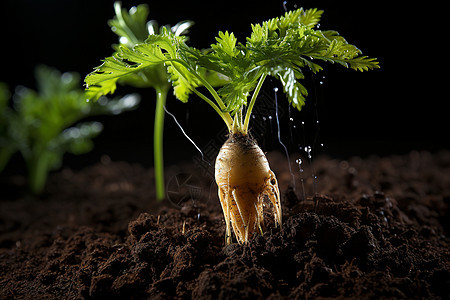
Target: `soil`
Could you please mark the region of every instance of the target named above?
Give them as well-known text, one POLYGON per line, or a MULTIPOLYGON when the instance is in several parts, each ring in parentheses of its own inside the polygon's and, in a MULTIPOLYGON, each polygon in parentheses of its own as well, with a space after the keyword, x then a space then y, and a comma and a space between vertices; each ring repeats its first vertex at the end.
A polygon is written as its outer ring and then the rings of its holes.
POLYGON ((279 152, 268 153, 268 159, 278 178, 282 194, 283 228, 274 228, 269 207, 265 219, 264 235, 255 235, 249 243, 224 245, 225 226, 214 183, 208 173, 192 164, 181 164, 167 169, 168 199, 160 203, 155 202, 152 170, 139 165, 112 161, 105 156, 98 164, 76 171, 66 168, 51 175, 45 193, 37 198, 24 193, 24 179, 18 175, 1 179, 0 224, 0 299, 192 299, 314 299, 319 298, 392 299, 448 299, 450 295, 449 207, 450 203, 450 151, 433 153, 413 151, 405 155, 358 157, 341 160, 324 157, 315 158, 313 164, 295 164, 299 156, 291 157, 293 176, 289 171, 288 164, 279 152))

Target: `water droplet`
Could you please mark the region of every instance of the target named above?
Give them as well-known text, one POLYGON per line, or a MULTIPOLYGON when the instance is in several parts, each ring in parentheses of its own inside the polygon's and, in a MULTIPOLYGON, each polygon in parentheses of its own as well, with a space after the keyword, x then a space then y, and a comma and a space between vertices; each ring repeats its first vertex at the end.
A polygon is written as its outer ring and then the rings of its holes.
POLYGON ((131 7, 129 10, 129 14, 133 15, 134 14, 137 12, 137 7, 135 6, 131 7))
POLYGON ((295 120, 291 117, 288 119, 293 122, 295 120))
POLYGON ((278 92, 278 87, 276 87, 272 90, 274 90, 274 92, 278 92))
POLYGON ((128 44, 128 39, 125 37, 120 37, 119 40, 121 44, 128 44))
POLYGON ((305 171, 304 170, 301 165, 302 164, 302 160, 301 159, 297 159, 296 162, 297 163, 299 167, 299 171, 301 172, 305 171))
POLYGON ((302 158, 301 160, 300 158, 296 160, 297 165, 298 164, 300 174, 300 179, 302 188, 302 192, 303 200, 306 199, 306 193, 304 183, 303 173, 304 169, 303 170, 301 163, 302 165, 302 158))
POLYGON ((268 116, 269 120, 272 120, 272 116, 268 115, 270 116, 268 116))
POLYGON ((293 187, 293 188, 295 192, 295 178, 294 173, 293 173, 291 168, 291 164, 288 151, 286 146, 285 145, 281 140, 281 133, 279 121, 278 106, 277 94, 278 88, 276 87, 274 88, 275 94, 275 114, 277 126, 278 136, 278 141, 285 151, 286 157, 288 161, 289 170, 291 174, 293 187))
POLYGON ((311 146, 306 146, 304 149, 304 151, 308 154, 308 158, 312 159, 310 158, 312 158, 311 151, 312 150, 311 146))
POLYGON ((305 122, 303 121, 300 123, 303 125, 305 125, 305 122))

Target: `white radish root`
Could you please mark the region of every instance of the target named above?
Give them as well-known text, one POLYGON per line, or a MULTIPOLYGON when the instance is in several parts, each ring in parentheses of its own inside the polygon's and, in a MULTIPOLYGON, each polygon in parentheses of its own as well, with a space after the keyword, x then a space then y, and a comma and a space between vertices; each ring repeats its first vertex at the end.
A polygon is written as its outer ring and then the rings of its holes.
POLYGON ((271 171, 266 157, 260 148, 253 139, 248 136, 239 133, 232 134, 222 147, 217 157, 215 167, 215 179, 218 186, 218 193, 224 215, 226 226, 226 244, 230 244, 232 239, 231 234, 231 225, 237 239, 240 244, 248 242, 252 235, 259 230, 262 234, 263 216, 263 205, 264 197, 268 197, 273 206, 273 212, 275 220, 275 225, 281 225, 281 210, 280 195, 277 180, 274 173, 271 171))

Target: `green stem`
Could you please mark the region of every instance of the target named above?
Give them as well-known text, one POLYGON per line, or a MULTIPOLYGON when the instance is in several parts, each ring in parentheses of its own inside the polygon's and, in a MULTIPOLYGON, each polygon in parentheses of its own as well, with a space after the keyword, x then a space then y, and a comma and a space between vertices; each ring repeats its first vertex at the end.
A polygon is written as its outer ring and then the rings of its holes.
POLYGON ((243 126, 242 118, 243 114, 242 113, 243 107, 241 106, 239 110, 235 114, 232 128, 231 132, 234 133, 241 133, 245 134, 245 132, 243 126))
MULTIPOLYGON (((215 89, 210 85, 208 81, 203 78, 203 77, 198 75, 196 71, 192 70, 191 69, 186 63, 181 60, 177 59, 175 59, 171 61, 173 61, 178 63, 183 66, 187 69, 191 71, 189 72, 194 75, 205 87, 210 93, 216 101, 222 111, 226 109, 226 107, 222 100, 215 89)), ((175 64, 173 64, 174 68, 178 70, 175 64)), ((179 74, 183 75, 181 72, 179 74)))
POLYGON ((164 120, 165 114, 164 107, 167 99, 168 89, 157 89, 156 92, 157 98, 155 115, 154 130, 154 139, 153 143, 154 149, 154 169, 155 179, 156 193, 156 197, 158 201, 162 201, 165 197, 164 169, 163 154, 163 140, 164 120))
MULTIPOLYGON (((215 89, 209 84, 209 82, 197 74, 197 72, 191 70, 190 72, 197 78, 210 93, 219 106, 215 105, 211 100, 199 92, 194 88, 194 92, 214 108, 219 114, 225 122, 229 130, 231 128, 233 121, 232 117, 231 117, 230 113, 224 111, 226 107, 222 100, 215 89)), ((190 70, 189 66, 182 61, 177 59, 169 60, 168 61, 176 62, 183 66, 187 69, 190 70)), ((175 63, 171 65, 179 72, 181 76, 185 76, 178 69, 175 63)))
POLYGON ((49 170, 48 161, 48 157, 45 153, 41 155, 32 156, 31 159, 27 159, 27 164, 29 168, 28 171, 28 184, 30 189, 33 194, 37 195, 42 193, 44 189, 47 179, 49 170))
POLYGON ((255 103, 257 97, 267 75, 268 74, 263 74, 260 78, 258 83, 253 94, 248 108, 246 114, 244 122, 243 131, 243 132, 245 136, 248 132, 248 130, 249 122, 253 107, 255 103))
POLYGON ((193 89, 194 93, 209 104, 222 118, 223 120, 226 124, 228 129, 231 130, 233 122, 233 120, 230 115, 229 113, 225 113, 221 111, 219 107, 211 100, 203 94, 196 89, 193 89))

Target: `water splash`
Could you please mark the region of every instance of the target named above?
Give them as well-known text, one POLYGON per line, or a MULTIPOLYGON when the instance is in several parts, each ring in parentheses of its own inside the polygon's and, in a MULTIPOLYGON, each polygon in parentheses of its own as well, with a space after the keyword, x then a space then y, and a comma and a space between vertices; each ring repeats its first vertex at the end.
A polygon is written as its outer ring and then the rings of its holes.
MULTIPOLYGON (((296 173, 297 186, 300 186, 299 179, 303 190, 303 200, 306 196, 312 193, 314 198, 318 201, 317 192, 320 187, 318 175, 313 164, 313 160, 317 154, 323 153, 325 147, 323 142, 321 141, 320 130, 322 123, 319 117, 320 109, 321 105, 319 99, 323 98, 320 91, 327 82, 326 77, 324 76, 317 78, 312 78, 315 84, 311 85, 314 89, 312 95, 312 102, 299 112, 293 109, 289 105, 289 114, 288 119, 290 138, 290 142, 293 147, 292 151, 299 152, 301 159, 297 159, 293 168, 296 173)), ((299 191, 299 198, 302 196, 299 191)))
POLYGON ((302 200, 305 200, 306 198, 306 194, 304 184, 304 180, 303 175, 304 169, 302 167, 302 158, 301 160, 300 158, 296 160, 297 165, 298 164, 300 175, 300 179, 302 187, 302 196, 303 196, 302 200))
POLYGON ((312 162, 312 147, 309 145, 304 147, 304 151, 308 154, 307 155, 309 162, 309 164, 311 168, 311 175, 313 182, 313 195, 317 194, 316 193, 316 188, 317 182, 316 182, 318 178, 316 174, 315 169, 312 162))
POLYGON ((279 121, 278 109, 278 105, 277 96, 278 88, 276 87, 272 90, 274 90, 275 100, 275 114, 277 126, 278 138, 279 143, 281 144, 285 151, 286 156, 288 161, 289 170, 292 178, 293 189, 295 192, 296 186, 295 181, 295 177, 291 167, 291 164, 288 151, 286 146, 285 145, 281 140, 281 133, 279 121))

